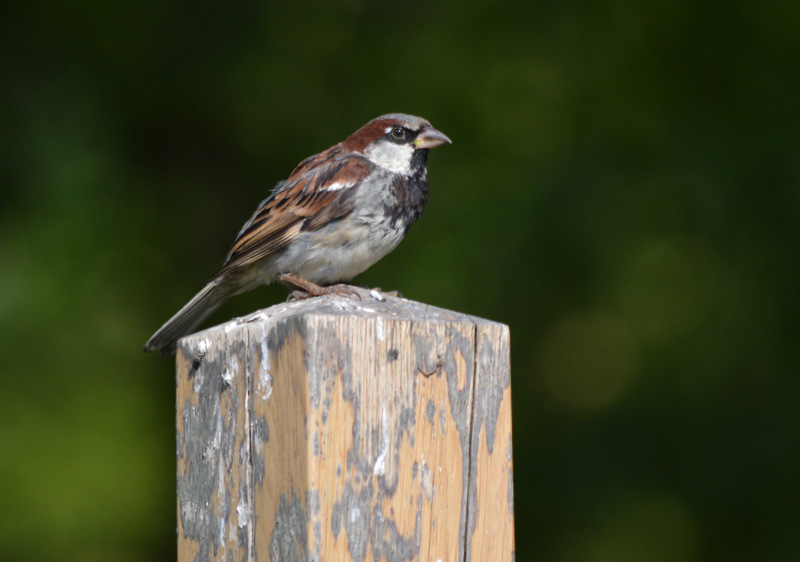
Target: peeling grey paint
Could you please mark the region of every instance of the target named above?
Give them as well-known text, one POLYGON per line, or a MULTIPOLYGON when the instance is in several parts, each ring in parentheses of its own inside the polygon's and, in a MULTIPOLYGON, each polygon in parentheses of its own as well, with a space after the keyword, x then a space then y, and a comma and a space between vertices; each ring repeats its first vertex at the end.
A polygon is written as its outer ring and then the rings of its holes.
POLYGON ((420 488, 425 495, 428 501, 432 502, 435 496, 435 492, 433 484, 433 475, 431 469, 424 461, 420 470, 420 488))
POLYGON ((334 539, 338 539, 339 533, 341 528, 342 508, 341 502, 337 500, 333 503, 331 515, 331 529, 334 539))
POLYGON ((442 367, 442 355, 441 350, 431 346, 431 342, 420 333, 414 333, 412 337, 412 342, 415 352, 415 363, 417 370, 426 376, 430 376, 439 372, 442 367))
POLYGON ((373 494, 373 488, 370 481, 362 490, 356 490, 348 483, 344 492, 342 505, 345 533, 348 550, 354 561, 361 562, 365 559, 368 543, 370 537, 367 532, 369 528, 370 506, 373 494))
MULTIPOLYGON (((189 399, 184 402, 180 409, 181 437, 177 442, 179 459, 186 459, 186 470, 177 479, 177 489, 180 506, 179 514, 184 535, 198 543, 199 549, 196 560, 207 560, 216 555, 225 542, 225 529, 231 523, 232 501, 228 488, 224 484, 224 479, 233 466, 237 451, 235 445, 237 432, 235 415, 240 406, 235 386, 241 382, 237 378, 230 381, 231 387, 221 377, 235 363, 242 346, 233 346, 225 355, 212 350, 203 354, 203 360, 197 369, 193 369, 192 387, 196 394, 197 402, 196 407, 189 399), (231 416, 222 416, 220 399, 223 393, 231 402, 231 416), (217 510, 210 509, 213 504, 218 505, 217 510)), ((241 542, 245 538, 240 535, 237 539, 241 542)))
POLYGON ((499 358, 505 358, 508 350, 494 350, 489 335, 485 332, 480 335, 479 348, 479 379, 480 387, 476 388, 474 421, 475 425, 474 431, 477 436, 482 424, 485 424, 486 445, 489 453, 493 454, 497 424, 497 420, 505 389, 510 383, 510 372, 505 365, 501 365, 499 358))
POLYGON ((397 562, 414 559, 418 553, 417 545, 419 544, 420 529, 419 524, 415 524, 415 531, 413 536, 405 537, 399 532, 395 522, 382 516, 380 506, 374 506, 372 516, 372 525, 371 544, 374 561, 384 558, 392 562, 397 562))
POLYGON ((325 397, 323 401, 323 410, 321 416, 321 420, 323 424, 326 424, 328 420, 331 405, 332 401, 331 395, 329 392, 325 392, 325 397))
POLYGON ((436 412, 436 408, 433 400, 429 399, 426 406, 426 415, 429 423, 433 424, 433 419, 436 412))
MULTIPOLYGON (((305 317, 301 316, 292 316, 277 320, 269 330, 267 338, 268 343, 267 347, 269 353, 278 353, 286 343, 290 339, 297 336, 306 343, 306 347, 303 357, 304 366, 306 371, 309 371, 308 338, 308 329, 305 317)), ((310 396, 312 403, 315 407, 319 405, 320 395, 320 389, 310 381, 310 396)))
POLYGON ((257 377, 257 394, 262 402, 267 402, 271 396, 273 391, 273 377, 270 371, 270 359, 268 341, 268 336, 266 330, 267 323, 261 323, 260 328, 261 336, 258 340, 258 346, 255 351, 251 346, 249 357, 257 355, 259 366, 257 377))
MULTIPOLYGON (((324 340, 327 353, 319 353, 308 359, 313 362, 313 367, 309 372, 309 384, 313 391, 323 394, 322 402, 321 421, 323 425, 328 423, 332 400, 338 381, 340 372, 347 370, 349 361, 348 350, 342 348, 341 342, 336 336, 335 329, 330 328, 315 334, 315 341, 308 342, 309 346, 315 346, 317 342, 324 340)), ((312 405, 317 409, 320 405, 320 396, 314 403, 312 395, 312 405)))
POLYGON ((306 526, 307 518, 299 496, 292 489, 288 498, 286 494, 280 496, 278 509, 275 516, 275 523, 270 540, 269 551, 271 560, 277 562, 309 562, 309 556, 306 526))
POLYGON ((264 449, 263 445, 269 441, 269 427, 266 418, 262 416, 253 418, 250 425, 251 431, 251 440, 253 444, 251 451, 251 456, 250 461, 252 465, 254 479, 259 485, 263 484, 263 480, 265 472, 265 462, 264 449))
POLYGON ((462 464, 462 487, 467 497, 467 501, 462 501, 460 508, 460 528, 464 534, 464 540, 459 541, 458 560, 464 560, 466 539, 471 536, 475 523, 474 517, 470 522, 468 518, 468 507, 477 505, 477 492, 475 479, 470 477, 470 471, 472 466, 471 457, 471 419, 470 396, 475 373, 474 346, 474 333, 466 336, 453 326, 448 326, 448 333, 451 337, 443 362, 444 370, 447 376, 448 394, 450 405, 450 410, 455 422, 461 444, 462 464), (464 377, 465 385, 463 389, 458 389, 458 366, 456 362, 456 352, 461 352, 467 370, 464 377))
MULTIPOLYGON (((400 463, 399 455, 404 437, 406 437, 413 442, 414 425, 414 409, 411 407, 403 407, 398 417, 397 423, 392 426, 387 426, 387 429, 394 433, 394 446, 391 452, 390 458, 387 464, 392 467, 398 467, 400 463)), ((391 497, 395 494, 397 488, 400 475, 398 470, 394 469, 378 475, 378 483, 381 493, 391 497)), ((417 395, 414 394, 414 403, 417 395)))
POLYGON ((306 497, 306 510, 309 516, 314 521, 313 526, 314 542, 313 540, 314 549, 310 556, 312 562, 321 562, 322 526, 320 515, 321 503, 319 489, 307 490, 306 497))

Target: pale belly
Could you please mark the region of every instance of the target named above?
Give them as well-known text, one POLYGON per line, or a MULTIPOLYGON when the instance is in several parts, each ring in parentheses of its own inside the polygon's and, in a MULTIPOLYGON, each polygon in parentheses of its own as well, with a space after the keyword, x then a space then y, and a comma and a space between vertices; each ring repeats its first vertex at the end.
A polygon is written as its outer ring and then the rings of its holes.
POLYGON ((328 284, 349 280, 364 271, 394 249, 404 237, 405 229, 399 224, 392 227, 386 217, 376 217, 369 223, 353 220, 347 220, 329 225, 317 231, 304 233, 276 258, 272 264, 277 273, 294 273, 307 280, 319 284, 328 284))

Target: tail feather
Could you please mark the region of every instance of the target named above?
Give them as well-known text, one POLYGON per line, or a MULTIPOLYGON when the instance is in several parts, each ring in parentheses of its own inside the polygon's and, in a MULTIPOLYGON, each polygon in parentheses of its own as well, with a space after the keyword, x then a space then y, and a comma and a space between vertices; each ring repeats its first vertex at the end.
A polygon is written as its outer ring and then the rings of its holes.
POLYGON ((230 294, 216 282, 210 282, 156 332, 144 345, 143 352, 159 350, 163 356, 172 355, 176 353, 176 343, 178 339, 188 334, 227 300, 230 294))

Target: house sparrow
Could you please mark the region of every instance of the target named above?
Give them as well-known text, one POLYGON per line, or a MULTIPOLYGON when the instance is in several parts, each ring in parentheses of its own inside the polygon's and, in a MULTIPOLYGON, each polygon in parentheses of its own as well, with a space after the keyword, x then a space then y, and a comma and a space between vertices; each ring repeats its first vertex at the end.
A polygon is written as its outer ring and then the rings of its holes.
POLYGON ((452 141, 423 118, 402 114, 387 114, 372 120, 342 142, 301 162, 286 181, 280 182, 241 229, 221 268, 193 298, 158 330, 145 344, 144 351, 159 350, 163 355, 174 354, 177 340, 190 332, 230 297, 278 280, 309 297, 335 292, 347 292, 346 285, 339 285, 364 271, 396 247, 419 216, 430 196, 425 163, 430 149, 452 141))

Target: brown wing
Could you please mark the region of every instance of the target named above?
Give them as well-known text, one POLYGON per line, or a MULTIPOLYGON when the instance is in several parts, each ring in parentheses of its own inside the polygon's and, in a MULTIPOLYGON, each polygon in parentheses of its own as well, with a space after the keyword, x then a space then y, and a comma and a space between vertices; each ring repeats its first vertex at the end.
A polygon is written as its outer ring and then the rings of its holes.
POLYGON ((233 270, 249 265, 285 247, 302 231, 315 230, 328 223, 344 216, 353 210, 352 198, 357 188, 368 175, 373 165, 363 156, 345 153, 340 144, 302 162, 287 180, 279 185, 269 198, 265 199, 239 233, 221 269, 212 279, 226 274, 233 270))

